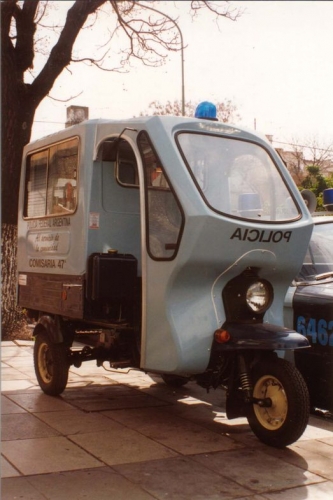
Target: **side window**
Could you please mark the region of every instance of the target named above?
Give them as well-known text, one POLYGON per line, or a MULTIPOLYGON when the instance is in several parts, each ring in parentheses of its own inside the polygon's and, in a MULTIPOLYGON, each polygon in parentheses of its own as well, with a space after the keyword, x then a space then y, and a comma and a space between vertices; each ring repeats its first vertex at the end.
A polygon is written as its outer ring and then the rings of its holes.
POLYGON ((71 213, 75 211, 77 202, 77 181, 78 159, 78 139, 73 140, 58 144, 50 148, 49 167, 48 178, 47 215, 71 213))
POLYGON ((122 139, 118 146, 117 159, 117 165, 116 176, 119 183, 128 186, 139 186, 138 172, 136 160, 134 152, 132 148, 128 142, 122 139))
POLYGON ((75 211, 77 203, 77 182, 78 160, 78 139, 76 138, 54 145, 46 149, 30 155, 27 160, 26 202, 24 215, 27 217, 41 217, 47 215, 69 214, 75 211))
POLYGON ((47 179, 48 155, 48 150, 39 152, 32 155, 27 158, 27 172, 26 195, 25 217, 36 217, 45 215, 46 201, 47 179))
POLYGON ((164 173, 162 165, 157 155, 153 149, 146 132, 140 132, 138 139, 138 143, 143 162, 145 178, 146 213, 148 242, 148 250, 151 256, 156 259, 170 260, 175 257, 179 244, 183 223, 183 218, 182 213, 175 196, 164 173))

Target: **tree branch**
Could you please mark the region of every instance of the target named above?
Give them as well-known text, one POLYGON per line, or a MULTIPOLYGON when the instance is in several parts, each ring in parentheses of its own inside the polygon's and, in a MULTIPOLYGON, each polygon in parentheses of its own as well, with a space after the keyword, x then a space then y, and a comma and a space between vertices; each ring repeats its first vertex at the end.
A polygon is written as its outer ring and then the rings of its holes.
POLYGON ((10 35, 11 21, 15 14, 18 8, 16 1, 18 0, 5 0, 1 5, 1 56, 3 61, 6 56, 10 55, 12 58, 14 54, 14 46, 10 35))
POLYGON ((57 78, 66 66, 70 64, 72 51, 74 43, 79 33, 86 21, 89 15, 95 12, 107 0, 86 0, 84 1, 76 0, 72 7, 68 11, 66 21, 64 27, 56 44, 51 51, 50 55, 44 67, 31 85, 30 90, 36 103, 38 103, 48 94, 57 78))
POLYGON ((206 8, 212 12, 216 14, 217 17, 224 17, 230 20, 235 21, 242 15, 243 11, 237 8, 231 8, 228 1, 220 2, 205 0, 191 0, 191 9, 195 12, 201 10, 202 8, 206 8))
POLYGON ((17 70, 21 72, 25 71, 33 65, 34 53, 34 34, 36 30, 36 25, 34 21, 39 2, 38 0, 25 0, 22 9, 17 9, 15 18, 17 30, 17 36, 15 50, 17 70))

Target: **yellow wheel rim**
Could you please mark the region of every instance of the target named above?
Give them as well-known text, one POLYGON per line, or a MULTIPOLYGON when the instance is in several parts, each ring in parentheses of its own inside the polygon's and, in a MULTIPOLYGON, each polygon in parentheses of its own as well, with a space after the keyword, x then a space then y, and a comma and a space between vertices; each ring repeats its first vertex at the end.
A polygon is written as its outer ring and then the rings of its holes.
POLYGON ((51 353, 47 344, 43 343, 40 347, 39 349, 38 356, 38 369, 41 377, 45 383, 49 383, 52 379, 53 369, 53 361, 51 353))
POLYGON ((270 398, 272 402, 271 407, 261 407, 254 403, 254 412, 260 424, 268 430, 277 430, 282 427, 286 419, 288 410, 288 402, 284 388, 280 381, 272 375, 264 375, 256 382, 253 393, 253 397, 261 399, 266 398, 270 398))

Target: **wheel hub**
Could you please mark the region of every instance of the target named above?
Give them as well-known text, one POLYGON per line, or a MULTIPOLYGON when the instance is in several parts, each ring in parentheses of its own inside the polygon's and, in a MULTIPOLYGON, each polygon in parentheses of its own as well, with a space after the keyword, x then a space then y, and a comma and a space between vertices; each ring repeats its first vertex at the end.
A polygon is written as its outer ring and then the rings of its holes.
POLYGON ((253 395, 255 400, 254 410, 258 420, 265 429, 272 430, 277 430, 284 424, 287 415, 288 407, 287 398, 283 387, 279 380, 272 376, 266 375, 261 377, 256 384, 253 395))

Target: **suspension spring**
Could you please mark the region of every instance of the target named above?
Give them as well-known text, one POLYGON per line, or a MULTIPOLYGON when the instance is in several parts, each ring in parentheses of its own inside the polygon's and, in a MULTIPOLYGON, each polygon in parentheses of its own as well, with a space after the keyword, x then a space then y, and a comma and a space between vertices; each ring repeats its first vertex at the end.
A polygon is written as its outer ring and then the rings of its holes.
POLYGON ((241 386, 244 391, 252 391, 252 385, 249 376, 247 372, 244 372, 240 374, 240 378, 241 386))
POLYGON ((243 355, 239 354, 238 359, 239 376, 241 384, 242 389, 245 393, 248 398, 252 396, 252 386, 250 374, 248 369, 247 364, 243 355))

